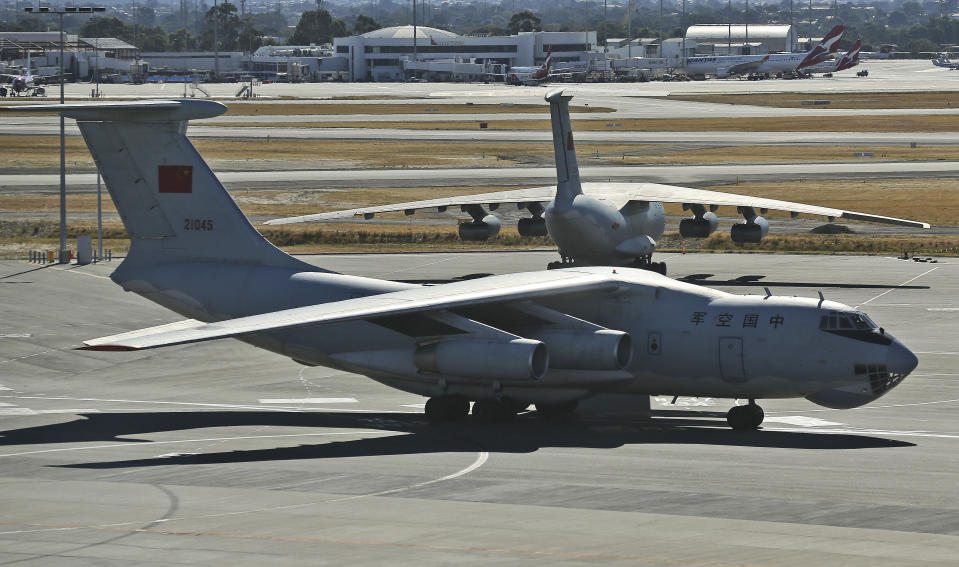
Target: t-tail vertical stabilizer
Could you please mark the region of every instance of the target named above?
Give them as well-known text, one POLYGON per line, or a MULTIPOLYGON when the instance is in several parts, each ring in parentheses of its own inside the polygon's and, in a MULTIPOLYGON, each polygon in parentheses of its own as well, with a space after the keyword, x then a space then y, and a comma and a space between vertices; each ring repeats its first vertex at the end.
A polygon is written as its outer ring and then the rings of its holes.
POLYGON ((557 176, 557 189, 554 206, 561 210, 571 205, 574 198, 582 193, 580 178, 574 144, 569 111, 569 102, 573 96, 565 94, 563 90, 557 90, 546 94, 545 99, 550 105, 553 138, 557 176))
POLYGON ((201 100, 160 100, 152 101, 19 106, 15 110, 58 111, 68 118, 74 118, 98 166, 131 240, 131 247, 125 264, 155 264, 199 260, 274 267, 314 269, 274 247, 248 221, 186 136, 188 120, 217 116, 226 111, 226 107, 218 102, 201 100))

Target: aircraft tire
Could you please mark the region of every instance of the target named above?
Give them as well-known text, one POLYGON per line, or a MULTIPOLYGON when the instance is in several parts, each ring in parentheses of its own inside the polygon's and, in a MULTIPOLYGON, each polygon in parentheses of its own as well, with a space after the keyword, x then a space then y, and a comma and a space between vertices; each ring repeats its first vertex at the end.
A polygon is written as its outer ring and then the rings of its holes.
POLYGON ((459 396, 439 396, 428 399, 425 408, 426 417, 432 422, 451 421, 465 418, 469 412, 469 401, 459 396))
POLYGON ((759 428, 764 418, 764 412, 761 407, 753 403, 743 406, 735 406, 728 411, 727 416, 727 421, 731 428, 735 430, 755 430, 759 428))
POLYGON ((557 418, 567 416, 573 413, 576 409, 578 405, 578 400, 573 400, 565 402, 544 404, 539 403, 535 404, 536 410, 540 416, 548 418, 557 418))
POLYGON ((509 404, 496 400, 486 399, 488 400, 478 400, 473 404, 472 413, 473 417, 478 420, 487 422, 502 421, 506 421, 515 417, 516 413, 509 404))
POLYGON ((654 271, 664 276, 668 275, 667 274, 667 267, 665 262, 656 262, 658 263, 653 263, 653 267, 654 271))

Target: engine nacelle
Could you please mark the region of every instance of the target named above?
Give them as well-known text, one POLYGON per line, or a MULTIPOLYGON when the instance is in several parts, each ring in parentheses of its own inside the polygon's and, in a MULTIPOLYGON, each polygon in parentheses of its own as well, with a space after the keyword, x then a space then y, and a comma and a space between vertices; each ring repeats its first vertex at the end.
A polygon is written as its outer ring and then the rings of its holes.
POLYGON ((767 221, 762 217, 756 215, 751 222, 732 225, 731 232, 731 239, 737 243, 758 243, 767 235, 769 227, 767 221))
POLYGON ((541 341, 547 345, 550 355, 549 368, 576 370, 621 370, 628 366, 632 359, 633 354, 631 336, 627 333, 615 330, 603 330, 593 331, 577 329, 538 329, 528 332, 523 332, 524 336, 541 341))
POLYGON ((685 218, 680 221, 679 230, 681 236, 689 238, 706 238, 718 228, 718 218, 713 212, 705 212, 701 218, 685 218))
POLYGON ((500 221, 495 215, 487 215, 480 221, 474 221, 460 224, 458 230, 460 238, 467 241, 484 241, 493 238, 498 235, 501 225, 500 221))
POLYGON ((526 237, 545 236, 549 233, 548 232, 545 221, 542 217, 525 217, 519 219, 517 227, 518 233, 522 236, 526 237))
POLYGON ((515 339, 511 341, 498 341, 486 339, 452 339, 431 344, 418 348, 414 354, 414 364, 419 371, 459 377, 491 380, 538 380, 546 374, 549 366, 549 355, 546 347, 542 342, 528 339, 515 339))

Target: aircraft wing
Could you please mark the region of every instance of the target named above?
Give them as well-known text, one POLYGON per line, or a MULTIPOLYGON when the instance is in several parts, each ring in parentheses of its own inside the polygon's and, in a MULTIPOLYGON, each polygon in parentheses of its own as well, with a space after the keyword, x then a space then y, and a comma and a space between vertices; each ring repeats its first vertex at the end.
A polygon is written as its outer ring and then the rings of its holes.
POLYGON ((610 268, 576 270, 572 269, 502 275, 435 286, 425 286, 376 295, 273 312, 210 323, 190 320, 87 341, 79 350, 116 351, 130 351, 182 344, 331 323, 360 320, 420 312, 427 312, 473 305, 526 301, 539 298, 582 293, 614 292, 621 284, 610 268))
POLYGON ((769 209, 784 211, 796 214, 806 214, 928 229, 931 225, 923 222, 792 202, 737 194, 650 183, 583 183, 583 193, 599 199, 627 201, 642 201, 743 207, 751 207, 758 210, 769 209))
MULTIPOLYGON (((642 201, 744 207, 779 210, 797 214, 806 214, 920 228, 930 228, 929 224, 923 222, 792 202, 728 193, 651 183, 593 183, 582 183, 583 194, 619 208, 631 201, 642 201)), ((418 209, 466 206, 476 204, 496 205, 509 203, 526 204, 534 202, 545 203, 552 201, 556 191, 555 186, 524 189, 402 203, 276 219, 266 222, 272 225, 318 221, 359 216, 370 218, 377 213, 404 211, 411 215, 418 209)))
POLYGON ((490 205, 494 210, 498 205, 507 203, 526 204, 535 202, 544 203, 552 200, 556 192, 556 186, 541 187, 495 192, 401 203, 337 211, 270 220, 265 224, 274 225, 318 221, 362 216, 368 219, 377 213, 398 212, 403 211, 408 215, 412 215, 416 210, 434 208, 441 212, 449 207, 458 207, 477 204, 490 205))
POLYGON ((728 75, 735 75, 747 73, 754 71, 761 67, 766 62, 770 59, 768 55, 762 58, 733 65, 720 69, 719 72, 728 75))

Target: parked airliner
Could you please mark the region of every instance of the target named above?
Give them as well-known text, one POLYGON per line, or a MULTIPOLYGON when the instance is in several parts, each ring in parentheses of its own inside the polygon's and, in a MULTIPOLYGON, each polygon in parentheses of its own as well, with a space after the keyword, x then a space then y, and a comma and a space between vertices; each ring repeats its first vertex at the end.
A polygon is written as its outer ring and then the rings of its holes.
POLYGON ((719 78, 725 78, 753 73, 766 74, 792 74, 826 60, 830 54, 836 51, 845 28, 841 25, 837 25, 816 45, 805 53, 777 53, 765 55, 712 56, 688 57, 684 64, 684 69, 687 74, 697 77, 703 77, 707 75, 714 75, 719 78))

